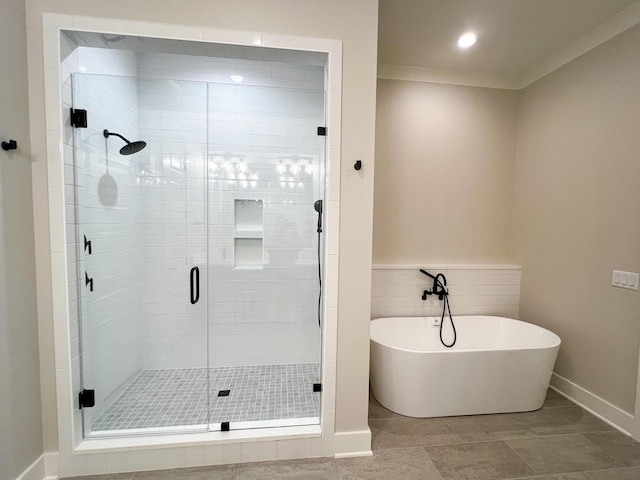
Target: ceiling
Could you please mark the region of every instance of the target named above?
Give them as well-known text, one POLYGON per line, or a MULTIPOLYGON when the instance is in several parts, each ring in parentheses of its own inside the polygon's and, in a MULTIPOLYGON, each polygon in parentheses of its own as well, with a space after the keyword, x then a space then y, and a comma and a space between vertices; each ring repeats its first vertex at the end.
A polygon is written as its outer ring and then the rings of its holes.
POLYGON ((378 63, 389 66, 408 66, 441 71, 495 76, 507 79, 520 79, 536 69, 551 57, 584 39, 604 24, 620 24, 620 17, 638 14, 639 0, 379 0, 379 28, 378 63), (476 45, 467 50, 457 48, 457 38, 466 31, 476 32, 478 39, 476 45))

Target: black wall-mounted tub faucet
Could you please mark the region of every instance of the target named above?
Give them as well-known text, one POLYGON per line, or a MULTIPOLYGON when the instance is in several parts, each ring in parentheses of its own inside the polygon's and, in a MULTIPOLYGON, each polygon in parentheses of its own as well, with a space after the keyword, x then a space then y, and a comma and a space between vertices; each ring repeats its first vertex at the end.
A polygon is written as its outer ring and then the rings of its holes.
POLYGON ((422 297, 422 301, 426 300, 429 295, 437 295, 441 302, 448 293, 446 288, 447 282, 445 275, 443 273, 439 273, 434 276, 425 270, 421 269, 420 268, 420 272, 424 274, 433 279, 434 283, 433 284, 432 290, 424 290, 422 297))

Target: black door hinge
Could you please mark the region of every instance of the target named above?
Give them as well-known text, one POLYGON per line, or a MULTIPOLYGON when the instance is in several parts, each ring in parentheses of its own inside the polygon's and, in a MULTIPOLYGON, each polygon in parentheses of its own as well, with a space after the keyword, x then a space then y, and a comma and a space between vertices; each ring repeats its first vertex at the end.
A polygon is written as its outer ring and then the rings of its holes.
POLYGON ((317 135, 320 136, 326 136, 326 127, 317 127, 317 135))
POLYGON ((87 111, 82 109, 75 109, 71 108, 70 111, 71 113, 70 118, 71 122, 71 126, 78 128, 87 128, 87 111))
POLYGON ((79 397, 79 409, 93 407, 95 406, 95 390, 90 390, 85 389, 80 392, 79 397))
POLYGON ((320 383, 316 383, 314 384, 313 385, 313 392, 321 392, 322 390, 322 384, 320 383))
POLYGON ((230 426, 229 422, 221 422, 221 431, 230 431, 230 426))

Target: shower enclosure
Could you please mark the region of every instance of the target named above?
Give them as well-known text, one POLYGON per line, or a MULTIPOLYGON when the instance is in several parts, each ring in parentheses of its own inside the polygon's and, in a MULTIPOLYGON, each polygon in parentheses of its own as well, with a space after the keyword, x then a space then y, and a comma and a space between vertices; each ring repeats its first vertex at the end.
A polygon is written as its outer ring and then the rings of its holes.
MULTIPOLYGON (((321 392, 320 378, 321 326, 320 280, 323 251, 316 202, 325 198, 324 138, 318 128, 325 125, 324 89, 251 85, 239 83, 156 78, 138 65, 138 76, 73 74, 73 109, 81 116, 86 111, 86 128, 74 128, 73 164, 65 172, 66 195, 73 207, 67 211, 68 236, 75 237, 75 247, 69 250, 69 275, 75 279, 70 299, 79 311, 79 377, 85 437, 180 431, 203 431, 319 424, 321 392)), ((322 67, 316 67, 315 78, 324 79, 322 67)))

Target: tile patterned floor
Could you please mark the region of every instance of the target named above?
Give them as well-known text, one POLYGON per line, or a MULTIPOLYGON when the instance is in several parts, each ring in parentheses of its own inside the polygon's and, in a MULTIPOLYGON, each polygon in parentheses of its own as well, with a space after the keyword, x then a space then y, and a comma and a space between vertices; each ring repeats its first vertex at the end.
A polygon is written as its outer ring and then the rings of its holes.
POLYGON ((338 459, 326 458, 258 463, 123 474, 97 477, 101 480, 262 480, 288 479, 321 480, 561 480, 640 480, 640 444, 615 430, 554 392, 550 391, 543 409, 530 413, 441 418, 437 419, 410 419, 386 410, 372 398, 369 407, 369 418, 373 436, 373 457, 338 459))
POLYGON ((313 384, 320 381, 319 364, 288 364, 284 365, 244 366, 212 368, 207 372, 206 368, 171 370, 151 370, 142 372, 92 425, 92 432, 178 426, 203 425, 207 423, 271 421, 277 420, 319 417, 320 393, 313 393, 313 384), (220 390, 230 390, 229 396, 217 396, 220 390), (208 420, 206 405, 209 400, 210 404, 208 420), (210 385, 208 397, 206 384, 210 385))

